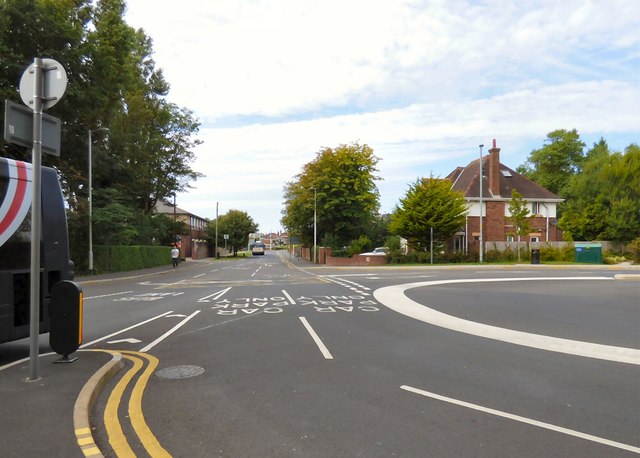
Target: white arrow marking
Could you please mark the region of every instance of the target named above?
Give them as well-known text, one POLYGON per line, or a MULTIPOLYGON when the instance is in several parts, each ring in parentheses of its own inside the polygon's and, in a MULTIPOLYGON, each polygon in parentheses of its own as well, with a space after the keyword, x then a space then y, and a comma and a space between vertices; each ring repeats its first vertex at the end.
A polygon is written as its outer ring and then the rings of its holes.
POLYGON ((227 288, 222 290, 205 297, 198 299, 198 302, 207 302, 217 300, 219 299, 231 289, 233 287, 229 287, 227 288))
POLYGON ((142 341, 134 338, 125 338, 127 339, 122 339, 110 341, 107 341, 107 344, 128 343, 130 343, 132 344, 141 342, 142 341))

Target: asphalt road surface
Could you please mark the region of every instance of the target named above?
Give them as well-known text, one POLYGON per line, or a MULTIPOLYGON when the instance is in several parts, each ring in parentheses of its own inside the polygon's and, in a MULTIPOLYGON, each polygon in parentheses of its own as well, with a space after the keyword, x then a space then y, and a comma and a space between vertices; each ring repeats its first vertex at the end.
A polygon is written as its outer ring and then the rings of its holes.
POLYGON ((126 365, 107 385, 96 402, 92 419, 95 441, 106 456, 245 457, 354 457, 477 457, 597 457, 638 456, 640 449, 640 282, 616 280, 612 271, 588 269, 380 268, 333 269, 298 263, 287 254, 268 252, 264 256, 221 262, 203 259, 158 275, 85 283, 85 349, 123 353, 126 365))

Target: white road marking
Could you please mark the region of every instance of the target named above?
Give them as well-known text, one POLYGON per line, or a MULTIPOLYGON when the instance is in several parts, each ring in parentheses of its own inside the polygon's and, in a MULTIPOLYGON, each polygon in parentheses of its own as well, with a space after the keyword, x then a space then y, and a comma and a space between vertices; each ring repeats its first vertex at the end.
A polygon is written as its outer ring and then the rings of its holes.
POLYGON ((127 343, 131 343, 131 344, 135 343, 139 343, 142 341, 134 338, 124 338, 126 339, 121 339, 105 342, 108 344, 127 343))
POLYGON ((595 436, 577 431, 516 415, 447 397, 405 385, 404 384, 401 389, 431 398, 479 411, 542 428, 565 434, 609 446, 629 451, 636 453, 640 453, 640 448, 630 445, 595 436))
POLYGON ((201 273, 203 274, 196 275, 191 278, 195 278, 193 279, 198 278, 205 276, 207 274, 205 273, 201 273))
POLYGON ((263 266, 261 266, 257 268, 255 272, 250 276, 253 277, 254 277, 262 267, 263 266))
POLYGON ((222 290, 205 297, 198 299, 198 302, 207 302, 211 300, 217 300, 229 291, 232 287, 228 287, 228 288, 222 290))
POLYGON ((296 305, 296 303, 294 299, 284 290, 282 290, 283 295, 288 299, 291 304, 292 305, 296 305))
POLYGON ((82 345, 78 348, 83 348, 105 340, 117 335, 123 333, 140 326, 170 314, 174 311, 169 311, 162 314, 144 321, 129 327, 108 335, 82 345))
POLYGON ((299 317, 299 318, 307 330, 326 359, 333 359, 333 357, 327 348, 308 322, 305 317, 299 317))
POLYGON ((381 288, 375 291, 374 296, 380 303, 397 312, 418 320, 448 329, 477 336, 529 347, 568 354, 631 364, 640 365, 640 350, 636 349, 598 344, 529 333, 488 325, 458 318, 435 310, 409 299, 404 293, 407 289, 448 284, 494 282, 535 281, 561 281, 614 280, 610 277, 530 277, 528 278, 498 278, 446 280, 412 283, 381 288))
POLYGON ((374 274, 369 273, 365 273, 363 274, 340 274, 326 275, 322 275, 322 277, 369 277, 373 275, 374 274))
POLYGON ((188 321, 199 313, 200 313, 200 310, 197 310, 189 316, 168 331, 164 334, 140 350, 139 351, 143 353, 148 351, 169 336, 178 329, 188 322, 188 321))
POLYGON ((155 283, 150 281, 140 282, 137 284, 144 286, 171 286, 180 284, 185 282, 185 280, 178 280, 180 281, 165 283, 159 282, 155 282, 155 283))
POLYGON ((109 297, 127 294, 134 292, 132 291, 123 291, 125 292, 121 292, 103 295, 98 296, 86 297, 84 298, 85 302, 87 300, 100 298, 109 297))

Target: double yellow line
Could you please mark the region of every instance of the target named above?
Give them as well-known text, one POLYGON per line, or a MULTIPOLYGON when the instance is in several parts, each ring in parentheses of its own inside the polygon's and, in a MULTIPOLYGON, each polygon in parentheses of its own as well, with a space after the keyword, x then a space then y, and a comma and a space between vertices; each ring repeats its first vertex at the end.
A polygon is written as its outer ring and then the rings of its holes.
POLYGON ((148 454, 152 457, 172 457, 169 453, 162 447, 146 423, 142 409, 142 396, 149 379, 158 365, 158 359, 148 354, 129 351, 120 351, 127 360, 131 361, 133 365, 123 376, 112 391, 107 403, 104 415, 104 423, 107 431, 109 442, 116 456, 122 458, 137 457, 123 432, 118 416, 118 411, 121 400, 127 387, 136 374, 143 368, 146 359, 147 365, 143 372, 138 378, 131 392, 128 407, 128 413, 132 427, 148 454))

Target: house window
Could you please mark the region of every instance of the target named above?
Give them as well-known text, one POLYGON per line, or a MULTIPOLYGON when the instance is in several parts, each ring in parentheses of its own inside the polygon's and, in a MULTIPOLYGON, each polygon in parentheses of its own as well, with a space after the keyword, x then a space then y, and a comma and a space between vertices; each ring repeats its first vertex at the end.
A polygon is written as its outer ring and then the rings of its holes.
POLYGON ((507 242, 514 242, 514 236, 510 235, 508 236, 507 237, 507 242))
POLYGON ((533 202, 532 205, 532 214, 535 215, 541 215, 542 213, 542 206, 540 202, 533 202))
POLYGON ((539 237, 535 236, 530 238, 530 242, 535 243, 539 242, 539 237))

